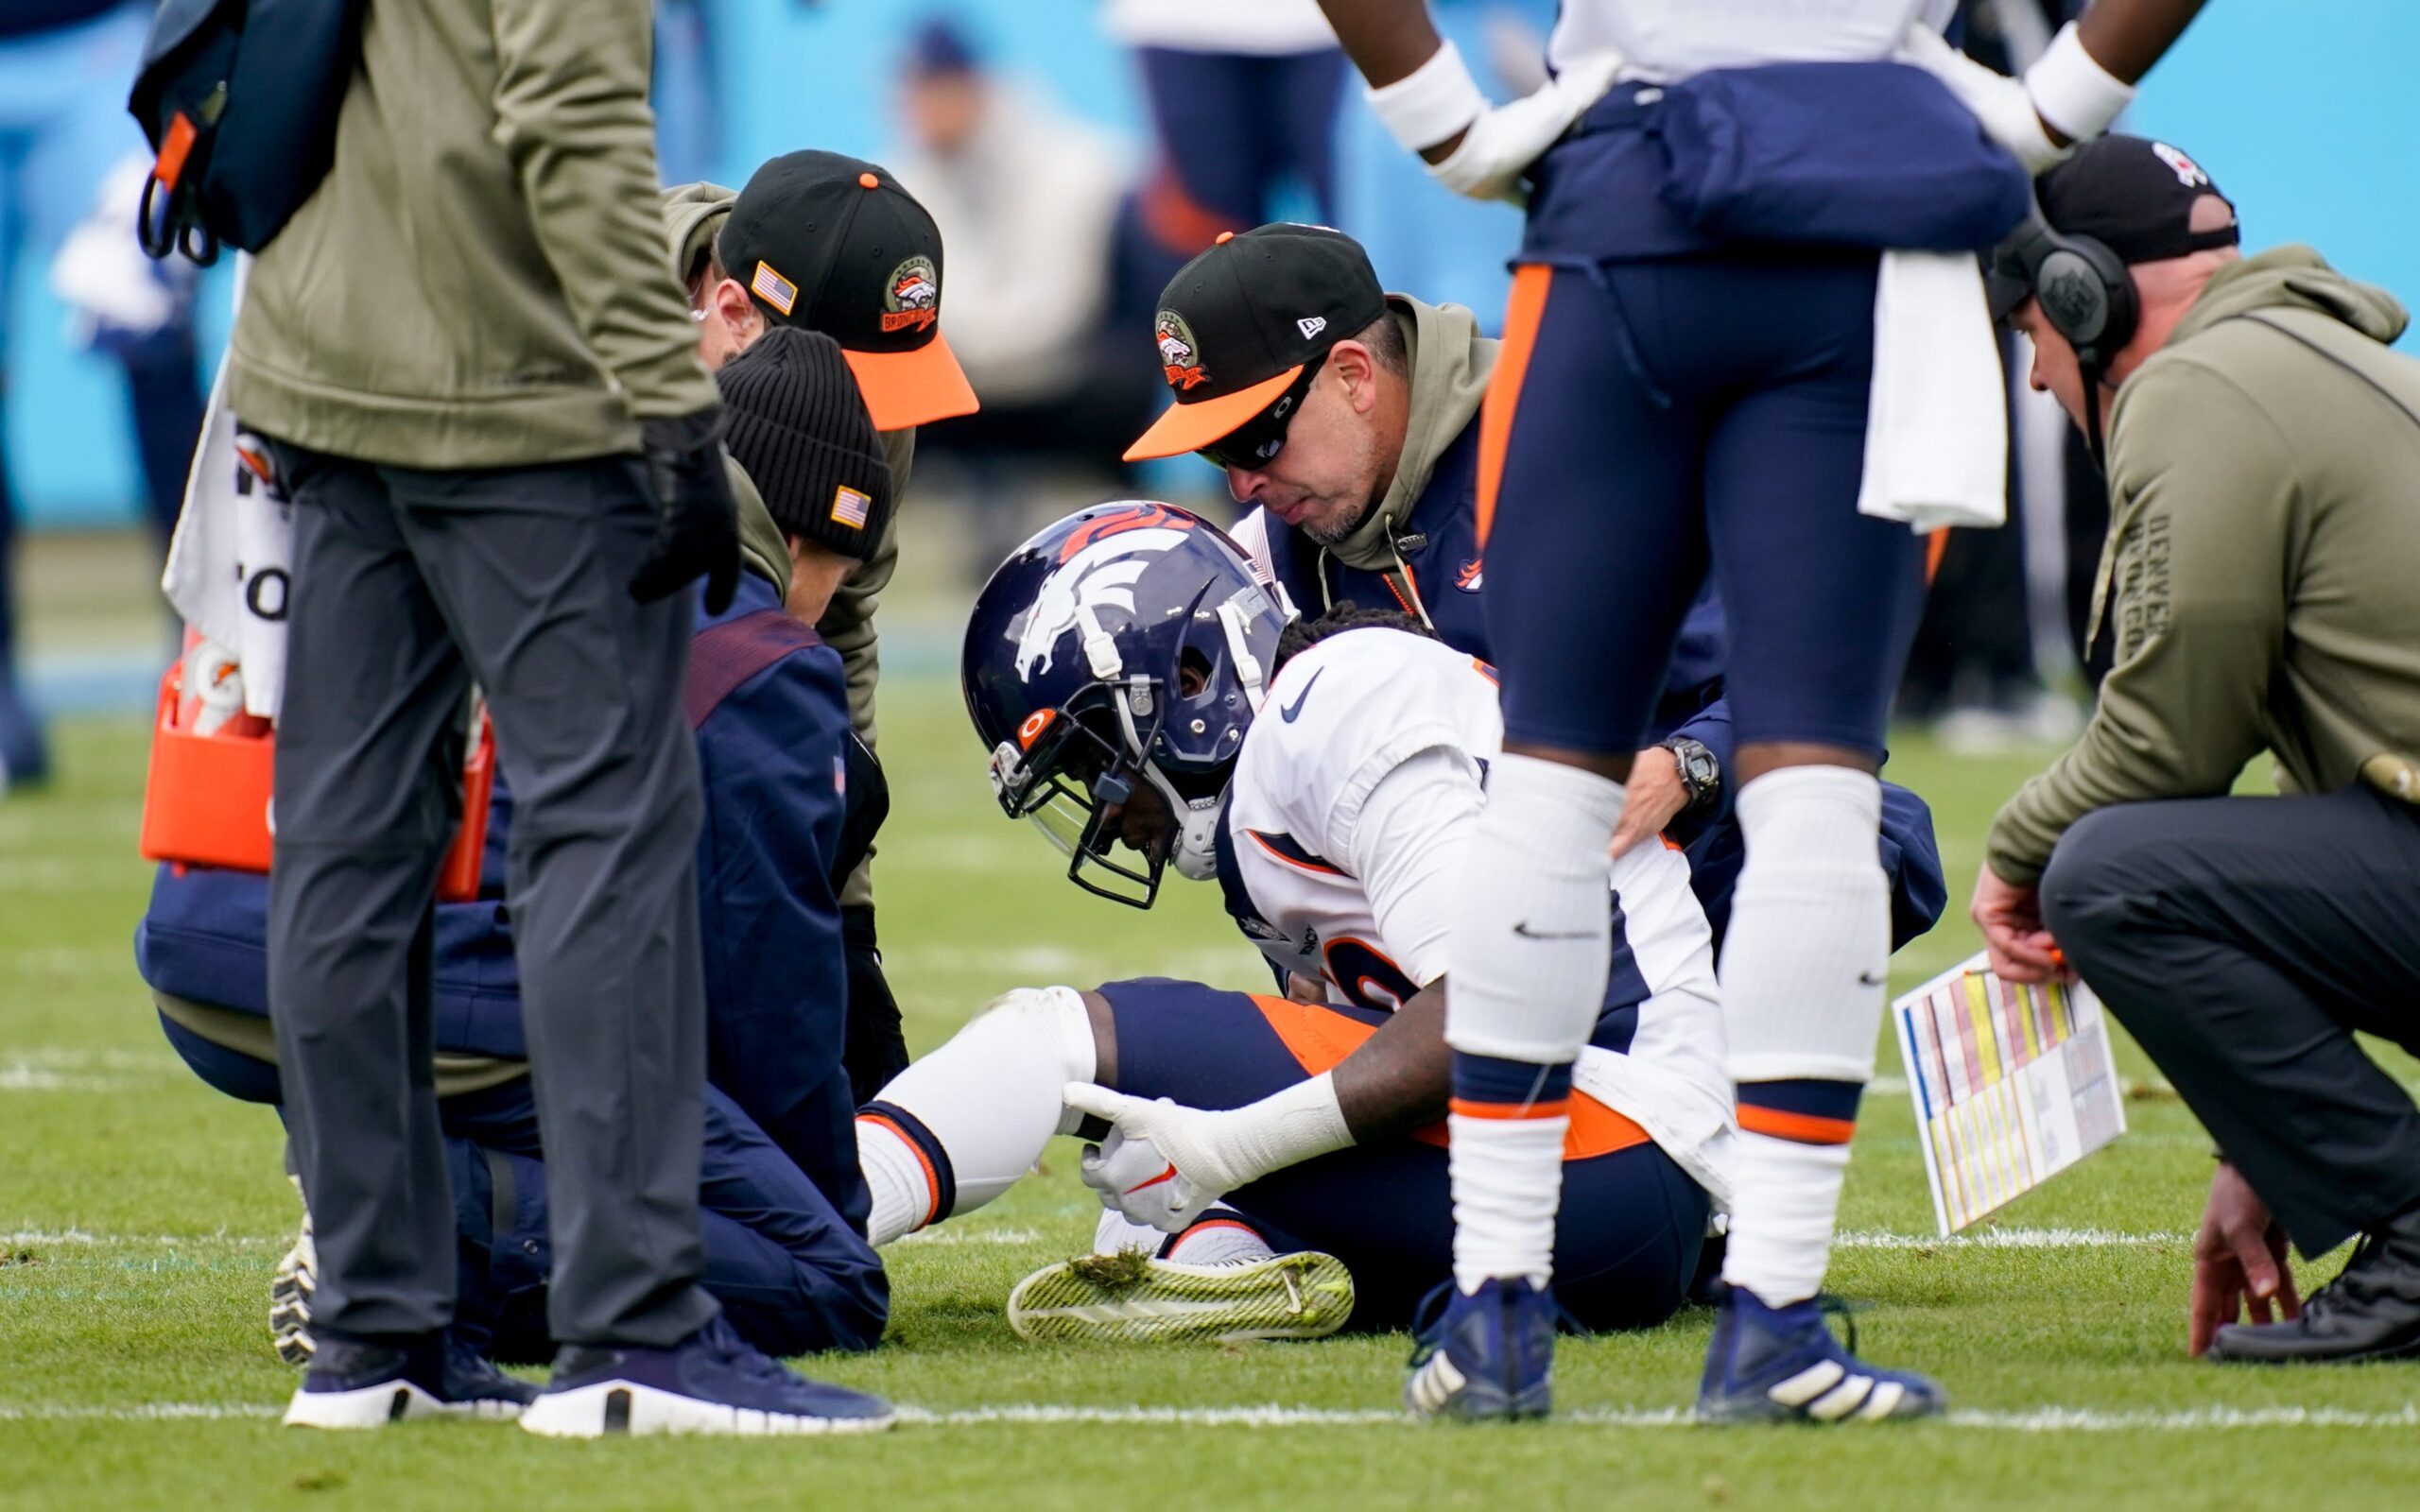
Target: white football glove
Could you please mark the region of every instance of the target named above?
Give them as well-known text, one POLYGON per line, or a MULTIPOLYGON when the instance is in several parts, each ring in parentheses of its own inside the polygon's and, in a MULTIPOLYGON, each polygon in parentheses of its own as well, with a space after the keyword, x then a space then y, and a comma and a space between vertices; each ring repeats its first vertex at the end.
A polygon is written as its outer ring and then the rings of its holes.
POLYGON ((1429 165, 1430 174, 1457 193, 1478 199, 1503 199, 1517 205, 1527 203, 1523 174, 1610 90, 1623 63, 1617 55, 1600 54, 1574 62, 1536 91, 1513 102, 1489 109, 1470 124, 1460 145, 1444 161, 1429 165))
POLYGON ((1212 1111, 1185 1107, 1168 1099, 1146 1100, 1088 1083, 1069 1083, 1063 1093, 1065 1106, 1106 1120, 1113 1125, 1113 1137, 1081 1162, 1082 1179, 1102 1194, 1103 1202, 1133 1221, 1171 1232, 1181 1231, 1216 1199, 1273 1171, 1352 1143, 1329 1074, 1322 1074, 1236 1110, 1212 1111))
POLYGON ((1942 80, 1978 118, 1987 135, 2016 157, 2029 172, 2037 176, 2068 156, 2074 147, 2058 146, 2048 134, 2031 92, 2023 81, 1998 73, 1957 51, 1936 31, 1919 22, 1910 26, 1896 55, 1898 60, 1920 67, 1942 80))
POLYGON ((1478 199, 1503 199, 1518 205, 1527 200, 1522 176, 1614 83, 1623 63, 1618 55, 1607 52, 1571 60, 1559 75, 1518 101, 1490 107, 1450 42, 1411 76, 1366 93, 1373 110, 1406 150, 1420 152, 1462 131, 1462 139, 1446 160, 1427 165, 1430 174, 1455 192, 1478 199))
POLYGON ((1131 1222, 1170 1233, 1183 1231, 1215 1202, 1220 1194, 1205 1191, 1184 1177, 1149 1138, 1130 1137, 1115 1126, 1100 1145, 1086 1145, 1080 1164, 1080 1178, 1098 1193, 1104 1209, 1131 1222))

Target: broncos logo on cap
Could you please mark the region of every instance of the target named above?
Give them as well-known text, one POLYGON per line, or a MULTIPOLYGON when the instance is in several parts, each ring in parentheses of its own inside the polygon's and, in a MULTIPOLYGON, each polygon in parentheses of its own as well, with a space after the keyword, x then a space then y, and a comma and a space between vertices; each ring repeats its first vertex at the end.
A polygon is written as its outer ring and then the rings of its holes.
POLYGON ((1162 360, 1165 378, 1171 387, 1184 391, 1207 381, 1206 369, 1199 363, 1194 335, 1183 318, 1174 311, 1163 309, 1155 320, 1155 340, 1162 360))
POLYGON ((915 327, 930 327, 937 321, 940 288, 938 271, 928 259, 919 256, 908 259, 893 270, 885 296, 886 312, 879 322, 884 333, 891 333, 915 327))

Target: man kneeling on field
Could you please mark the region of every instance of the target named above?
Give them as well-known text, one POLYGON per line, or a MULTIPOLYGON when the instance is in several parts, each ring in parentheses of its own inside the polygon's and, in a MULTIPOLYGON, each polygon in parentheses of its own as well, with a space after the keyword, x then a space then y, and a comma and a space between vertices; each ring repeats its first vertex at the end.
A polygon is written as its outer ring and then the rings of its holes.
MULTIPOLYGON (((781 329, 718 369, 749 569, 723 614, 698 610, 685 694, 704 782, 699 915, 705 961, 709 1081, 701 1191, 704 1284, 749 1346, 773 1355, 873 1348, 888 1316, 888 1285, 880 1262, 861 1235, 867 1202, 850 1130, 855 1103, 842 1064, 845 971, 838 888, 863 853, 887 800, 872 756, 852 741, 839 657, 790 613, 817 611, 885 527, 892 501, 887 466, 840 351, 822 335, 781 329)), ((496 785, 479 899, 439 907, 428 1007, 460 1253, 457 1334, 470 1347, 505 1360, 547 1358, 548 1185, 530 1091, 505 868, 512 798, 496 785)), ((207 1083, 249 1102, 283 1101, 262 977, 267 880, 253 875, 164 867, 137 938, 137 959, 171 1043, 207 1083)), ((306 1363, 313 1258, 308 1216, 302 1241, 278 1274, 271 1316, 281 1354, 306 1363)), ((808 1383, 817 1400, 788 1416, 845 1416, 867 1398, 808 1383)))
MULTIPOLYGON (((1044 530, 1001 566, 975 606, 962 666, 966 695, 1005 810, 1033 821, 1070 854, 1069 878, 1091 891, 1149 907, 1167 864, 1192 880, 1219 879, 1228 910, 1294 994, 1277 998, 1162 979, 1013 991, 886 1088, 857 1120, 877 1245, 990 1202, 1030 1167, 1054 1133, 1105 1136, 1081 1167, 1108 1208, 1098 1247, 1114 1254, 1147 1241, 1157 1252, 1119 1265, 1080 1261, 1028 1277, 1011 1299, 1011 1321, 1026 1336, 1320 1335, 1345 1324, 1400 1328, 1452 1271, 1446 1147, 1449 1057, 1442 1036, 1451 883, 1501 734, 1492 672, 1401 616, 1349 610, 1288 627, 1231 541, 1186 511, 1147 502, 1090 508, 1044 530)), ((1617 1329, 1660 1323, 1684 1301, 1721 1186, 1732 1125, 1706 923, 1680 854, 1661 845, 1633 848, 1614 863, 1615 967, 1603 1014, 1575 1074, 1488 1091, 1564 1151, 1555 1294, 1584 1326, 1617 1329)))

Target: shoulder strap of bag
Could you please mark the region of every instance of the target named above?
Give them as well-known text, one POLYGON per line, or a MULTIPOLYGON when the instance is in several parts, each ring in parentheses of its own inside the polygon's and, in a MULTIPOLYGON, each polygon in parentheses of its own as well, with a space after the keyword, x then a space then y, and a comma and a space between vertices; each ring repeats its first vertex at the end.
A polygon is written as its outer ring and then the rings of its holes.
POLYGON ((765 609, 710 627, 692 640, 683 710, 693 730, 701 725, 731 693, 785 656, 824 644, 818 633, 777 609, 765 609))

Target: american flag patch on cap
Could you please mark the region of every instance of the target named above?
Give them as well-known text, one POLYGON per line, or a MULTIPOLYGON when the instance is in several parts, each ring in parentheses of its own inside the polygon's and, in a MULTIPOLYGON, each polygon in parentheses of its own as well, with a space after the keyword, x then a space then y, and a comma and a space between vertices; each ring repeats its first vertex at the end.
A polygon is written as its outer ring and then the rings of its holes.
POLYGON ((871 503, 870 495, 843 485, 836 488, 830 517, 835 521, 855 528, 863 529, 867 524, 871 503))
POLYGON ((759 259, 750 286, 752 292, 786 318, 792 313, 798 292, 795 284, 781 275, 767 262, 759 259))

